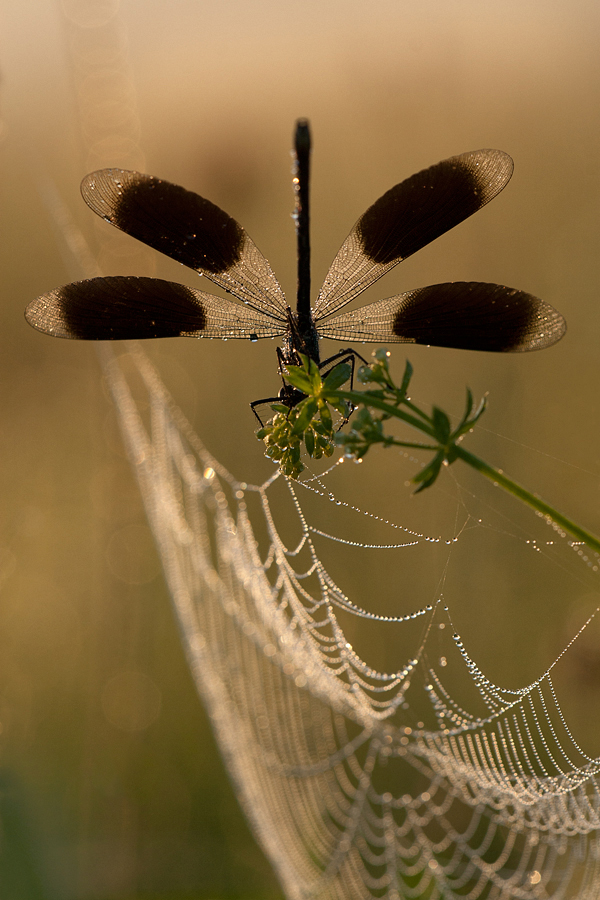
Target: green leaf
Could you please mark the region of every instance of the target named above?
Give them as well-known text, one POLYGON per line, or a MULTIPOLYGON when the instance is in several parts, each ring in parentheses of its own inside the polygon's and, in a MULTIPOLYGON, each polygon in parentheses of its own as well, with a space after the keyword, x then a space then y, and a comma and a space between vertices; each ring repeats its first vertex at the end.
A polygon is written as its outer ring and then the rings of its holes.
POLYGON ((413 373, 413 368, 410 362, 406 360, 405 368, 402 381, 400 388, 400 393, 404 399, 407 393, 408 387, 412 377, 413 373))
POLYGON ((314 398, 311 397, 303 401, 296 408, 297 412, 295 421, 292 428, 292 434, 298 435, 305 431, 318 409, 317 402, 314 398))
POLYGON ((475 410, 470 420, 470 426, 474 425, 479 419, 485 411, 487 404, 487 397, 483 396, 479 404, 475 410))
POLYGON ((467 388, 467 401, 465 414, 459 425, 455 430, 452 435, 454 441, 471 430, 483 413, 486 407, 486 399, 484 396, 470 418, 469 417, 472 411, 473 401, 471 391, 467 388))
POLYGON ((456 461, 458 457, 458 447, 453 443, 449 450, 446 452, 445 457, 446 461, 449 465, 456 461))
POLYGON ((304 437, 305 445, 309 456, 313 457, 314 453, 315 445, 315 437, 314 433, 310 428, 305 431, 304 437))
POLYGON ((373 421, 372 416, 370 410, 366 407, 362 407, 353 419, 353 429, 359 430, 363 428, 368 425, 372 425, 373 421))
POLYGON ((304 392, 311 394, 320 392, 322 386, 322 382, 318 365, 310 358, 306 354, 299 353, 301 361, 301 367, 291 367, 291 368, 304 372, 308 379, 312 389, 304 392))
POLYGON ((372 371, 371 367, 365 366, 361 366, 358 371, 357 376, 358 381, 362 384, 369 384, 372 380, 372 371))
POLYGON ((295 479, 304 470, 305 466, 301 461, 290 458, 286 458, 281 465, 282 472, 287 476, 295 479))
POLYGON ((352 373, 352 369, 350 365, 346 363, 338 365, 328 373, 323 382, 325 388, 331 390, 336 390, 347 381, 348 381, 352 373))
POLYGON ((320 372, 316 364, 311 360, 310 363, 311 364, 309 376, 312 390, 311 391, 312 394, 319 394, 323 387, 323 382, 321 377, 320 372))
POLYGON ((329 408, 325 402, 320 408, 320 417, 321 421, 326 429, 331 432, 333 430, 333 426, 331 414, 329 408))
POLYGON ((270 405, 270 408, 276 412, 285 415, 289 414, 290 408, 282 403, 277 402, 270 405))
POLYGON ((302 366, 305 371, 311 376, 319 372, 319 368, 315 361, 308 356, 307 354, 299 353, 300 358, 302 362, 302 366))
POLYGON ((418 493, 433 484, 437 478, 444 460, 444 454, 441 452, 436 455, 432 461, 415 476, 412 478, 412 482, 420 485, 414 493, 418 493))
POLYGON ((432 412, 432 422, 434 430, 434 435, 440 444, 446 444, 451 433, 451 426, 448 416, 440 409, 436 407, 433 407, 432 412))
POLYGON ((286 381, 294 387, 308 395, 312 393, 312 382, 308 375, 299 367, 289 366, 285 375, 286 381))

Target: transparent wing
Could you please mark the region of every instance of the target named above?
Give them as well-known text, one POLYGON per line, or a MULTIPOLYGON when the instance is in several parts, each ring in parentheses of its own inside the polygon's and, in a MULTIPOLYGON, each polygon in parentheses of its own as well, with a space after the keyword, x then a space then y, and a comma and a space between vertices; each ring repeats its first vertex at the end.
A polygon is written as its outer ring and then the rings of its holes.
POLYGON ((69 284, 45 294, 28 305, 25 315, 30 325, 42 332, 58 337, 95 340, 138 339, 182 336, 216 338, 239 338, 254 339, 279 336, 286 330, 283 324, 230 300, 194 290, 184 285, 147 277, 115 276, 97 278, 69 284))
POLYGON ((556 343, 566 332, 566 321, 553 307, 530 294, 495 284, 472 282, 454 282, 432 285, 385 299, 337 316, 317 326, 319 336, 339 340, 385 343, 392 342, 406 342, 462 349, 506 352, 541 349, 556 343))
POLYGON ((352 300, 393 267, 479 210, 502 190, 512 176, 513 164, 511 157, 499 150, 484 149, 455 156, 420 172, 395 186, 376 201, 359 219, 335 257, 315 305, 314 316, 316 320, 332 313, 352 300))
POLYGON ((111 168, 93 172, 82 179, 81 190, 84 200, 95 213, 128 234, 205 276, 253 308, 276 318, 286 319, 286 302, 282 290, 268 262, 240 225, 220 208, 200 196, 177 185, 137 172, 111 168))

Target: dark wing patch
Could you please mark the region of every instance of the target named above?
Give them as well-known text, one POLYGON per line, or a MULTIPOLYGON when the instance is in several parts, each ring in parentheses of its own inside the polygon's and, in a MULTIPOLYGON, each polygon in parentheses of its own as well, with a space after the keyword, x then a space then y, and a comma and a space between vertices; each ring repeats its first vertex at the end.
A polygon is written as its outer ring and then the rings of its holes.
POLYGON ((499 150, 479 150, 453 157, 420 172, 390 189, 369 208, 357 222, 335 258, 315 306, 315 319, 330 314, 357 296, 390 269, 485 206, 509 182, 513 169, 512 158, 499 150))
POLYGON ((154 177, 122 170, 108 169, 87 175, 81 186, 82 196, 92 210, 123 231, 190 268, 212 274, 223 272, 241 260, 245 232, 236 221, 217 206, 202 197, 179 186, 154 177))
POLYGON ((254 339, 279 336, 285 329, 270 318, 229 300, 194 290, 184 285, 152 278, 127 276, 115 276, 87 280, 66 285, 40 297, 27 306, 26 319, 35 329, 57 337, 94 340, 140 339, 181 336, 217 338, 237 338, 254 339))
POLYGON ((479 210, 503 188, 511 177, 513 166, 511 158, 503 152, 484 150, 453 157, 414 175, 388 191, 365 212, 355 226, 365 256, 377 264, 384 265, 405 259, 479 210))
POLYGON ((285 317, 286 303, 280 287, 267 261, 240 225, 219 207, 202 197, 170 182, 136 172, 118 169, 104 169, 87 175, 82 181, 81 190, 84 200, 93 211, 119 229, 203 275, 252 306, 270 315, 285 317))
POLYGON ((500 285, 475 282, 454 282, 432 285, 382 300, 338 316, 316 327, 320 336, 332 339, 382 343, 391 342, 406 342, 462 349, 504 352, 542 349, 556 343, 566 332, 566 321, 553 307, 530 294, 500 285))

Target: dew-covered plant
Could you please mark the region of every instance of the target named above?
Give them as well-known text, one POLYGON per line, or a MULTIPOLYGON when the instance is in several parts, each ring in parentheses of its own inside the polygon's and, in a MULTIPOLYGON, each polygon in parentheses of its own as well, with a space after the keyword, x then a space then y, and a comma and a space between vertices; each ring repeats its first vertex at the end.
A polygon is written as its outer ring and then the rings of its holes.
POLYGON ((467 389, 465 412, 459 422, 453 426, 450 417, 435 405, 429 414, 410 400, 408 390, 413 372, 411 364, 407 360, 400 384, 396 384, 389 370, 389 352, 381 348, 374 353, 374 362, 358 369, 357 380, 368 388, 364 391, 340 389, 351 377, 351 366, 347 363, 340 364, 322 377, 316 364, 301 354, 302 365, 287 367, 286 381, 307 396, 291 409, 283 403, 273 404, 274 418, 256 434, 266 445, 266 455, 277 462, 285 475, 296 479, 306 467, 301 458, 303 447, 310 458, 331 457, 336 446, 342 447, 347 458, 362 460, 372 446, 413 448, 433 453, 432 459, 412 478, 418 492, 433 485, 443 467, 461 460, 535 510, 560 529, 600 554, 600 540, 494 467, 464 448, 461 443, 485 411, 485 397, 475 407, 471 391, 467 389), (385 423, 393 419, 400 420, 425 436, 427 440, 411 441, 401 439, 385 430, 385 423), (335 430, 332 410, 342 417, 342 425, 348 421, 348 430, 335 430))

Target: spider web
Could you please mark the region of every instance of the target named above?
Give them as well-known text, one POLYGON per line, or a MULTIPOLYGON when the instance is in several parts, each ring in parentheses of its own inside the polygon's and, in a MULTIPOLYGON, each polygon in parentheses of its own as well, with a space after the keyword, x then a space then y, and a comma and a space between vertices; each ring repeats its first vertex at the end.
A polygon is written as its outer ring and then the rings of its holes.
MULTIPOLYGON (((276 476, 260 486, 238 481, 209 454, 175 405, 140 349, 118 358, 105 346, 105 370, 120 416, 123 433, 160 552, 189 662, 242 805, 290 900, 331 900, 479 898, 572 898, 596 900, 599 894, 598 801, 597 776, 600 760, 587 757, 572 737, 556 699, 551 669, 523 690, 507 691, 487 681, 456 634, 454 642, 486 713, 476 714, 456 702, 425 654, 427 637, 438 610, 425 607, 400 618, 387 617, 391 627, 409 629, 413 618, 423 623, 426 637, 395 672, 372 669, 349 644, 339 613, 385 619, 360 609, 338 587, 316 553, 314 538, 324 536, 304 514, 298 489, 276 476), (275 496, 286 492, 299 537, 286 545, 275 496), (415 719, 414 708, 425 708, 433 728, 415 719)), ((140 169, 134 82, 123 21, 109 11, 94 22, 85 19, 86 9, 74 5, 65 13, 69 46, 95 49, 73 54, 71 65, 85 124, 83 143, 91 155, 88 169, 114 163, 99 152, 118 138, 119 158, 140 169), (116 130, 106 126, 106 116, 94 117, 105 96, 80 89, 107 66, 129 113, 116 130)), ((97 276, 96 265, 69 218, 57 216, 58 202, 50 201, 61 234, 86 277, 97 276)), ((429 540, 425 535, 394 531, 395 546, 429 540)))
MULTIPOLYGON (((350 645, 338 618, 339 609, 382 619, 359 609, 336 585, 316 554, 313 529, 303 513, 296 486, 277 474, 260 486, 238 481, 210 455, 172 401, 146 357, 138 348, 119 358, 106 348, 105 368, 152 529, 159 548, 189 662, 243 809, 291 900, 328 900, 480 898, 580 898, 598 898, 600 802, 597 778, 600 760, 587 756, 573 738, 558 704, 550 670, 524 690, 504 690, 485 678, 456 634, 453 640, 486 708, 485 715, 475 715, 455 702, 424 654, 425 639, 414 658, 407 658, 399 670, 388 673, 372 669, 350 645), (301 538, 288 547, 279 533, 271 497, 283 485, 301 538), (436 726, 428 729, 406 712, 408 695, 419 694, 436 726)), ((387 621, 432 620, 437 611, 428 607, 387 621)), ((400 538, 407 544, 425 537, 406 531, 400 538)))

